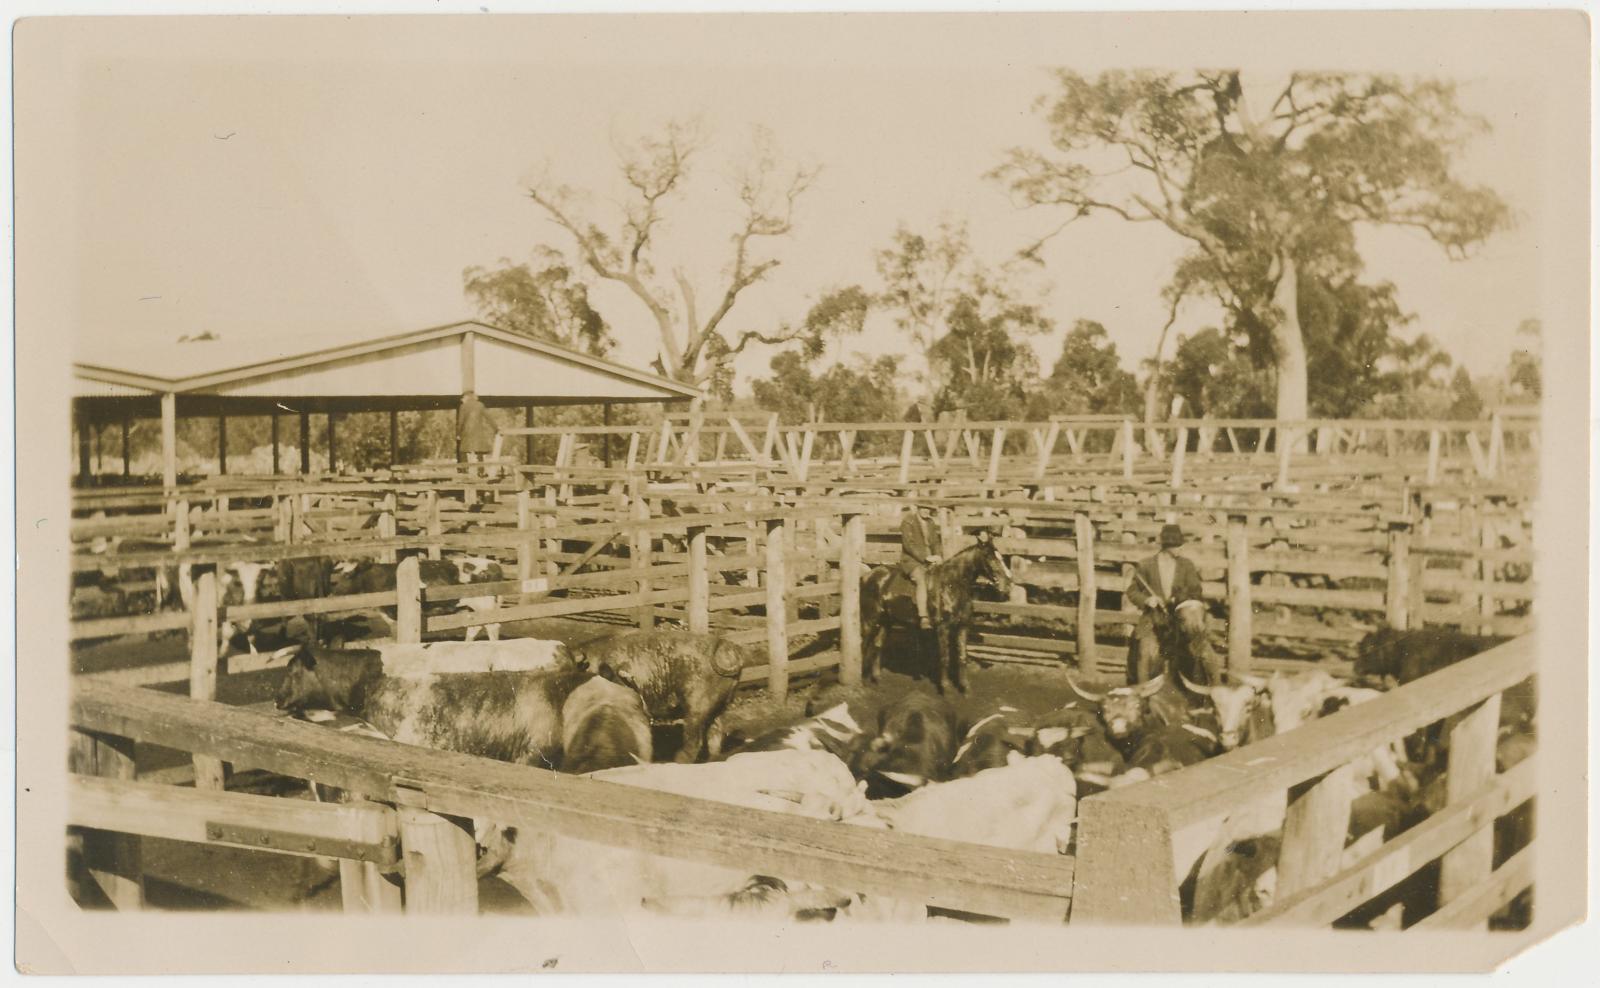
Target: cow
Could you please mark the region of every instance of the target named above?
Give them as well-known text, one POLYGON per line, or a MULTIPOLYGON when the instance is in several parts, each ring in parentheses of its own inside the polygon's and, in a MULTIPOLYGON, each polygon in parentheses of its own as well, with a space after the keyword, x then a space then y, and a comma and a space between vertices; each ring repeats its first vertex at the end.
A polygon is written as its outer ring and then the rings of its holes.
POLYGON ((458 673, 427 676, 386 676, 380 652, 374 649, 333 650, 294 644, 274 654, 288 658, 286 671, 274 698, 277 709, 292 713, 326 709, 355 715, 398 742, 553 769, 561 755, 561 707, 576 688, 593 676, 583 669, 567 668, 529 672, 458 673))
MULTIPOLYGON (((673 912, 668 903, 709 902, 750 889, 750 872, 604 844, 545 830, 523 830, 499 865, 498 875, 527 899, 536 914, 624 915, 645 910, 673 912)), ((723 761, 696 764, 666 763, 630 766, 591 773, 587 778, 828 821, 842 821, 883 829, 846 764, 824 751, 785 750, 736 754, 723 761)), ((801 892, 794 882, 788 882, 789 892, 801 892)))
POLYGON ((817 688, 807 699, 805 710, 806 716, 810 717, 835 707, 841 703, 846 704, 851 717, 856 724, 864 726, 877 723, 882 699, 869 687, 859 685, 851 686, 835 683, 817 688))
POLYGON ((920 692, 909 692, 881 711, 878 733, 861 751, 855 766, 858 776, 867 781, 869 795, 875 798, 902 793, 947 778, 955 754, 957 730, 956 711, 942 697, 920 692))
MULTIPOLYGON (((484 556, 455 556, 449 560, 457 566, 459 583, 463 584, 501 582, 505 577, 499 560, 484 556)), ((491 594, 457 599, 456 603, 456 613, 491 613, 500 607, 500 597, 491 594)), ((481 626, 491 642, 499 640, 501 625, 498 621, 481 626)), ((481 627, 473 624, 465 629, 465 641, 474 641, 481 627)))
POLYGON ((1276 731, 1270 696, 1265 690, 1266 682, 1258 677, 1237 675, 1235 684, 1222 683, 1206 686, 1198 685, 1181 676, 1184 687, 1191 692, 1208 697, 1215 711, 1219 728, 1218 739, 1223 750, 1230 751, 1242 745, 1265 739, 1276 731))
MULTIPOLYGON (((261 592, 263 599, 288 601, 301 600, 318 600, 332 596, 333 561, 320 557, 280 559, 272 571, 264 575, 261 592)), ((289 639, 306 643, 321 643, 321 615, 307 614, 291 618, 285 625, 285 636, 289 639)))
POLYGON ((1126 768, 1123 753, 1108 739, 1098 713, 1077 706, 1075 702, 1034 722, 1034 733, 1025 752, 1031 756, 1048 753, 1058 758, 1083 781, 1104 787, 1104 780, 1121 774, 1126 768))
POLYGON ((841 702, 832 707, 813 714, 801 722, 767 732, 739 746, 738 752, 767 751, 787 749, 827 751, 849 764, 855 756, 865 732, 851 712, 848 702, 841 702))
POLYGON ((1196 764, 1216 754, 1220 748, 1219 739, 1210 731, 1197 725, 1185 723, 1177 725, 1152 725, 1143 732, 1127 762, 1133 769, 1142 769, 1155 776, 1196 764))
POLYGON ((1265 688, 1271 704, 1275 730, 1280 733, 1289 731, 1303 723, 1318 716, 1324 702, 1336 685, 1334 679, 1324 670, 1315 669, 1292 675, 1275 672, 1266 680, 1265 688))
POLYGON ((1073 824, 1076 818, 1077 785, 1072 773, 1056 758, 1048 756, 1029 757, 1012 752, 1005 765, 959 779, 930 784, 898 799, 875 801, 873 810, 892 830, 1007 849, 1045 853, 1066 853, 1071 843, 1073 824))
MULTIPOLYGON (((265 574, 273 570, 275 565, 269 563, 240 561, 227 564, 222 568, 218 590, 221 603, 225 606, 247 606, 257 603, 265 574)), ((231 643, 236 637, 243 636, 251 654, 257 653, 255 626, 253 619, 225 618, 220 627, 220 639, 225 645, 231 643)))
POLYGON ((1078 696, 1098 706, 1101 718, 1112 741, 1121 744, 1128 743, 1142 726, 1146 700, 1159 692, 1165 683, 1165 675, 1161 674, 1138 686, 1115 687, 1102 694, 1096 694, 1085 690, 1068 674, 1067 679, 1068 685, 1078 696))
POLYGON ((561 770, 573 774, 584 774, 605 769, 652 761, 653 748, 649 717, 638 694, 625 687, 597 676, 575 687, 560 709, 562 752, 561 770))
POLYGON ((1391 679, 1401 686, 1507 641, 1508 637, 1475 635, 1441 628, 1425 628, 1402 631, 1381 627, 1364 637, 1358 645, 1354 671, 1358 678, 1391 679))
POLYGON ((734 892, 718 895, 680 895, 643 898, 642 905, 646 911, 660 915, 697 918, 722 917, 762 921, 785 921, 791 918, 800 921, 831 920, 842 910, 850 906, 855 897, 823 889, 791 889, 783 880, 767 876, 753 876, 744 886, 734 892))
POLYGON ((969 727, 955 754, 950 773, 951 779, 967 777, 988 769, 1005 766, 1011 753, 1025 753, 1034 730, 1024 725, 1015 708, 1001 707, 998 711, 978 721, 969 727))
POLYGON ((704 754, 714 758, 720 753, 725 731, 720 718, 739 683, 740 674, 749 660, 745 649, 719 636, 687 632, 653 630, 621 633, 572 648, 574 661, 607 679, 619 683, 639 693, 653 721, 660 722, 681 716, 683 723, 683 740, 674 761, 695 762, 704 754))

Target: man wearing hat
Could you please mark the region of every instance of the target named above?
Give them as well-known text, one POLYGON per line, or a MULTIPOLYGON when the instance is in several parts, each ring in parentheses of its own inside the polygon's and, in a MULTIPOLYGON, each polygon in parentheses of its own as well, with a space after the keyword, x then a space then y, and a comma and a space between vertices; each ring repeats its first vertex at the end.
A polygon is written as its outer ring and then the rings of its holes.
POLYGON ((914 582, 916 605, 920 626, 925 629, 930 627, 926 579, 927 567, 942 560, 936 550, 942 546, 942 535, 929 505, 917 503, 905 512, 900 528, 902 553, 899 564, 902 573, 914 582))
POLYGON ((1159 533, 1159 553, 1138 563, 1127 591, 1129 598, 1141 611, 1129 653, 1128 676, 1130 685, 1145 682, 1164 670, 1158 628, 1169 627, 1169 622, 1175 622, 1175 629, 1192 657, 1201 663, 1208 684, 1220 682, 1222 670, 1207 640, 1201 582, 1194 563, 1174 552, 1186 541, 1181 527, 1167 523, 1159 533))
POLYGON ((464 391, 457 415, 456 434, 460 452, 468 463, 481 462, 492 450, 497 428, 485 407, 472 389, 464 391))

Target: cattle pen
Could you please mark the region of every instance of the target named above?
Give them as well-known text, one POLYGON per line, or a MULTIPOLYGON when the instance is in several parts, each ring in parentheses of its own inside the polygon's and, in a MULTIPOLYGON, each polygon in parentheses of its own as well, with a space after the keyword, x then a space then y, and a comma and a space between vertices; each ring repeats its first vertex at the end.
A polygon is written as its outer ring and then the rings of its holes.
POLYGON ((119 909, 142 904, 141 837, 337 859, 347 911, 476 912, 475 818, 989 918, 1057 922, 1227 922, 1184 901, 1208 850, 1250 817, 1277 820, 1277 896, 1243 924, 1332 925, 1427 868, 1439 869, 1437 901, 1417 925, 1476 928, 1532 886, 1532 835, 1502 856, 1494 834, 1533 800, 1534 758, 1496 767, 1501 694, 1536 675, 1531 509, 1538 432, 1532 424, 1483 423, 1061 420, 1039 423, 865 423, 791 427, 691 412, 648 426, 508 429, 501 436, 554 446, 551 462, 519 464, 492 456, 484 472, 394 470, 363 476, 217 478, 190 486, 79 492, 74 502, 72 570, 92 592, 74 593, 76 642, 183 635, 188 657, 75 675, 70 819, 88 876, 119 909), (271 653, 230 652, 218 629, 232 624, 393 608, 392 640, 414 644, 474 628, 560 617, 618 626, 713 632, 752 649, 740 679, 781 699, 805 678, 861 682, 860 579, 898 556, 898 516, 910 501, 933 507, 950 550, 988 528, 1015 577, 1009 598, 978 602, 971 653, 981 663, 1076 671, 1092 682, 1121 678, 1134 613, 1120 591, 1162 524, 1182 524, 1231 674, 1321 669, 1347 674, 1355 644, 1372 628, 1450 627, 1511 640, 1363 704, 1179 771, 1081 800, 1073 853, 1045 855, 851 827, 351 735, 218 701, 220 683, 270 667, 271 653), (1450 737, 1446 803, 1397 838, 1346 843, 1352 796, 1348 767, 1371 750, 1428 728, 1450 737), (266 602, 224 600, 217 572, 230 564, 361 558, 398 563, 393 591, 266 602), (229 791, 229 775, 250 769, 339 788, 359 798, 338 805, 229 791), (464 553, 496 560, 508 577, 464 586, 423 585, 419 560, 464 553), (137 764, 135 743, 185 753, 188 769, 147 773, 137 764), (579 435, 602 436, 610 464, 578 462, 579 435), (176 567, 191 591, 162 597, 176 567), (460 609, 462 598, 488 596, 494 606, 460 609))

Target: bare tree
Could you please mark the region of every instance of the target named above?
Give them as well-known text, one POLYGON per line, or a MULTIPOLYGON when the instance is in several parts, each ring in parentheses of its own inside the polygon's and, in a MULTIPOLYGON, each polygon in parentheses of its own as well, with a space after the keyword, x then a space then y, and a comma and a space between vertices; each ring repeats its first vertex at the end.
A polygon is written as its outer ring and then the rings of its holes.
POLYGON ((526 190, 529 197, 573 239, 583 263, 595 276, 624 285, 648 310, 658 326, 660 363, 666 376, 699 386, 727 381, 732 360, 751 343, 778 345, 800 338, 804 329, 784 327, 770 334, 748 329, 731 340, 723 335, 723 325, 742 293, 767 278, 782 262, 768 252, 770 243, 793 232, 796 203, 809 190, 820 168, 781 162, 769 131, 756 129, 752 151, 734 176, 741 221, 730 237, 731 254, 709 314, 701 318, 697 290, 682 265, 669 268, 675 291, 661 282, 657 234, 665 221, 668 205, 681 196, 696 161, 709 144, 699 124, 673 121, 658 134, 617 147, 619 171, 629 191, 614 232, 609 232, 595 219, 576 190, 539 180, 526 190))

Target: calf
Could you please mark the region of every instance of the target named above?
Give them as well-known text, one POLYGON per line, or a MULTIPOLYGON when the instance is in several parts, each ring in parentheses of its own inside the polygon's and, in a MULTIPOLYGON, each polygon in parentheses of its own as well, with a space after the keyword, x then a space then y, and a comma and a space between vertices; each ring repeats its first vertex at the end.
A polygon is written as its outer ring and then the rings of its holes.
POLYGON ((913 692, 904 695, 882 711, 878 733, 861 752, 855 767, 858 776, 867 780, 869 798, 898 794, 947 778, 954 757, 957 722, 955 711, 943 698, 920 692, 913 692))
POLYGON ((1152 777, 1198 763, 1216 754, 1220 749, 1219 739, 1208 730, 1191 724, 1152 726, 1143 733, 1127 763, 1133 768, 1146 770, 1152 777))
MULTIPOLYGON (((219 595, 224 606, 247 606, 257 603, 263 575, 273 570, 273 564, 257 562, 235 562, 226 565, 220 575, 219 595)), ((257 652, 254 619, 244 618, 240 619, 225 619, 220 626, 220 639, 225 645, 242 635, 246 640, 249 652, 253 654, 257 652)))
POLYGON ((683 717, 683 741, 674 761, 696 762, 703 752, 715 757, 720 751, 724 735, 720 717, 736 689, 748 656, 743 648, 716 635, 656 630, 618 634, 573 648, 573 661, 640 694, 653 721, 683 717))
MULTIPOLYGON (((274 569, 265 574, 261 591, 263 598, 289 601, 300 600, 318 600, 332 595, 333 564, 331 560, 319 557, 281 559, 274 569)), ((306 643, 321 642, 321 615, 307 614, 290 618, 285 627, 285 634, 289 639, 306 643)))
POLYGON ((1126 767, 1122 753, 1111 743, 1097 714, 1073 703, 1036 721, 1026 751, 1027 755, 1052 754, 1081 778, 1107 778, 1120 774, 1126 767))
POLYGON ((623 686, 595 676, 573 690, 561 707, 562 771, 577 774, 651 761, 653 750, 649 717, 638 694, 623 686))

